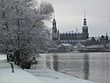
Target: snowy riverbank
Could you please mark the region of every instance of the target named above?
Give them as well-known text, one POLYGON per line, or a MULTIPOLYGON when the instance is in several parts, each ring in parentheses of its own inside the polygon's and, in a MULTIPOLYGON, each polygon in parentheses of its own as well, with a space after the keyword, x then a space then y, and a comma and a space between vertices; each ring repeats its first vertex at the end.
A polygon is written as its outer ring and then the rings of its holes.
POLYGON ((36 70, 26 70, 36 76, 39 80, 42 80, 42 83, 96 83, 94 82, 89 81, 81 79, 80 79, 76 77, 68 75, 61 73, 48 69, 40 69, 36 70))
POLYGON ((37 77, 32 75, 33 74, 28 73, 25 71, 16 66, 15 67, 15 73, 12 73, 11 71, 10 64, 6 63, 6 60, 2 61, 0 61, 0 83, 42 83, 39 79, 35 78, 37 77))
POLYGON ((58 72, 53 71, 53 70, 45 69, 41 69, 40 70, 41 66, 38 70, 37 67, 35 71, 34 69, 26 70, 26 71, 21 69, 17 66, 15 64, 14 68, 15 66, 15 73, 12 73, 11 71, 10 64, 7 63, 6 60, 2 60, 1 62, 0 60, 0 83, 63 83, 61 82, 66 83, 95 83, 93 82, 92 82, 84 80, 68 75, 63 74, 58 72))

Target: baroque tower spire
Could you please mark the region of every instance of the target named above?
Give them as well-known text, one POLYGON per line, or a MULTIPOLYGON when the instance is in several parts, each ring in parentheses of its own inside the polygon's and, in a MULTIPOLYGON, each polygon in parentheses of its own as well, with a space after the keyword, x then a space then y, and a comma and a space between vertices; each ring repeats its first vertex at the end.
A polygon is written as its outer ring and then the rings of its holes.
POLYGON ((53 23, 53 32, 56 33, 57 31, 56 23, 55 16, 54 14, 53 23))
POLYGON ((85 13, 85 9, 84 12, 84 18, 83 25, 87 25, 86 14, 85 13))
POLYGON ((89 37, 88 29, 86 17, 85 10, 84 13, 84 17, 82 30, 83 37, 81 38, 85 39, 88 39, 89 37))
POLYGON ((54 41, 59 40, 59 33, 57 29, 55 16, 54 14, 53 22, 52 25, 53 23, 52 32, 52 40, 56 40, 54 41))

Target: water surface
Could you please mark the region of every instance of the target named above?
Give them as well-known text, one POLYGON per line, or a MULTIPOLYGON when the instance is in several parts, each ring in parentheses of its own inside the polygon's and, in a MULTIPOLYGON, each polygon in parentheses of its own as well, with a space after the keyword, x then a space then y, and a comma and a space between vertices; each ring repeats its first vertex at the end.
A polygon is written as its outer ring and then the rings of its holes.
POLYGON ((74 52, 70 53, 60 53, 55 55, 58 55, 58 71, 68 74, 76 76, 80 78, 81 78, 97 82, 102 83, 109 83, 110 81, 110 53, 77 53, 74 52))

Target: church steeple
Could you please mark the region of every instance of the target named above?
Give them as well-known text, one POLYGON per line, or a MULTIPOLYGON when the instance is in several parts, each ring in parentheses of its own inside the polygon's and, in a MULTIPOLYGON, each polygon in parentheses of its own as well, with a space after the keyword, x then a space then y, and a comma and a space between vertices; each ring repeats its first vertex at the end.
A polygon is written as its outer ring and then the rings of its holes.
POLYGON ((59 33, 57 29, 55 17, 54 15, 53 21, 52 25, 53 23, 52 32, 52 40, 56 40, 54 41, 59 40, 59 33))
POLYGON ((56 33, 57 31, 56 22, 55 17, 54 15, 53 24, 53 32, 56 33))
POLYGON ((88 39, 89 37, 88 29, 86 17, 85 10, 84 12, 84 16, 83 25, 82 29, 83 39, 88 39))
POLYGON ((85 11, 84 12, 84 18, 83 25, 87 25, 87 23, 85 11))

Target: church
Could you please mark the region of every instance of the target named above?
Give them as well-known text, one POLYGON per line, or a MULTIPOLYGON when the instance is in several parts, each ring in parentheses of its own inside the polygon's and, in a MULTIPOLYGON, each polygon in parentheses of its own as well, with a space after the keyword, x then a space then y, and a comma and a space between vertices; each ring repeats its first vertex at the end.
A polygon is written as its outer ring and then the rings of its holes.
POLYGON ((83 43, 84 44, 89 37, 88 27, 87 22, 87 20, 85 15, 84 13, 84 18, 83 22, 82 31, 81 33, 76 33, 70 32, 72 33, 60 33, 58 29, 57 31, 56 21, 54 17, 53 22, 53 23, 52 26, 53 24, 52 31, 52 40, 53 40, 60 43, 68 43, 74 45, 78 43, 83 43))

